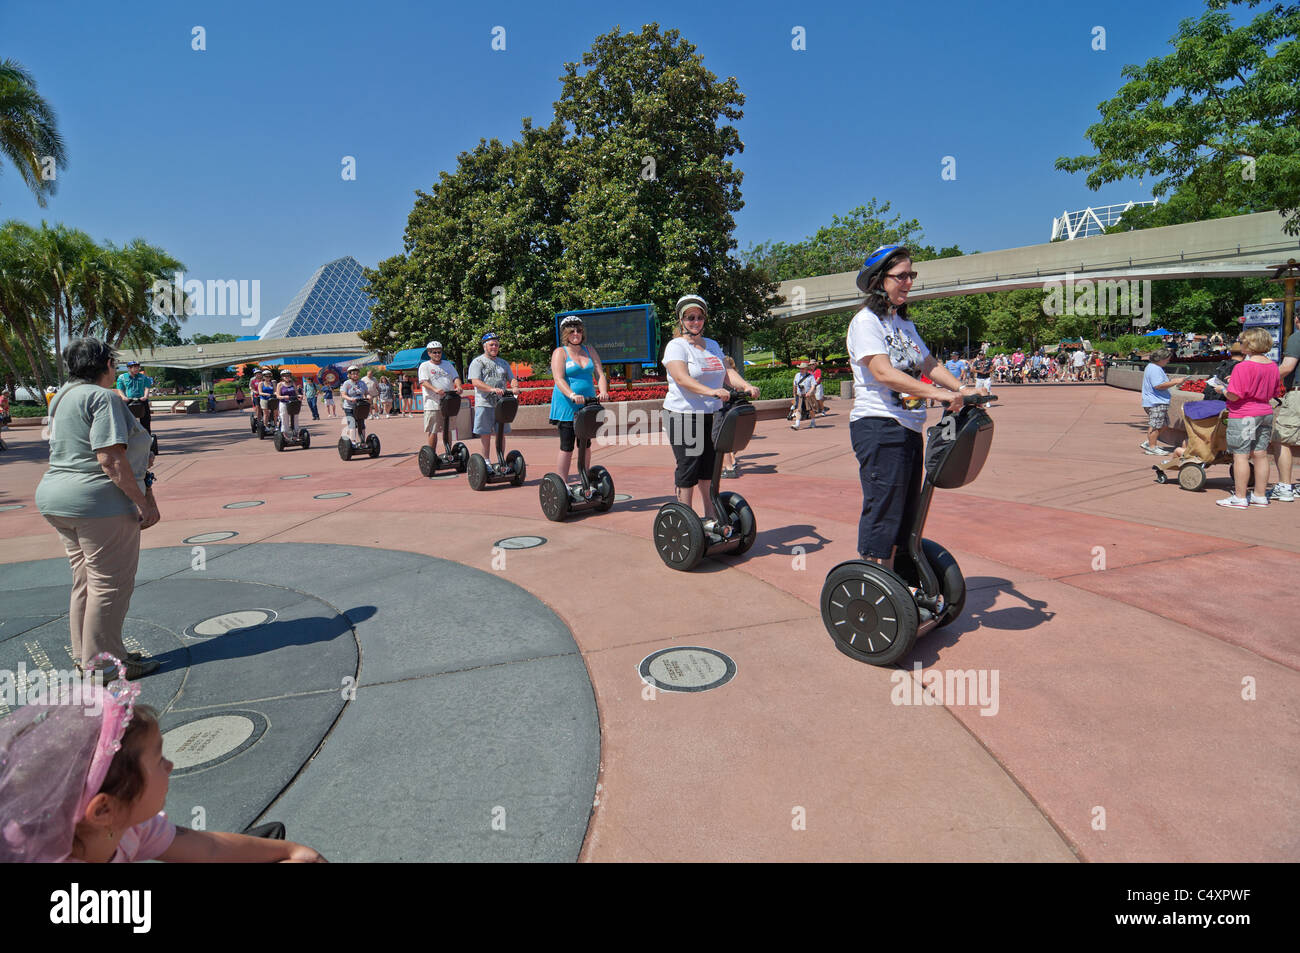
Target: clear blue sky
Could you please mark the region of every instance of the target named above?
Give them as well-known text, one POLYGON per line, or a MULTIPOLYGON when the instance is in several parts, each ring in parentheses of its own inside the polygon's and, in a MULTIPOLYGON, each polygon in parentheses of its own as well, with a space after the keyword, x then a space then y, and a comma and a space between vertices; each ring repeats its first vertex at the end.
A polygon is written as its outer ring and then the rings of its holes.
MULTIPOLYGON (((524 116, 548 122, 564 62, 579 60, 596 36, 620 24, 626 32, 653 20, 683 32, 718 77, 735 76, 747 100, 739 127, 746 149, 732 160, 745 175, 736 237, 741 248, 766 240, 796 241, 874 196, 922 223, 928 243, 991 250, 1048 241, 1052 217, 1064 210, 1151 197, 1136 181, 1089 192, 1082 177, 1053 171, 1055 158, 1089 151, 1082 133, 1121 84, 1122 66, 1166 54, 1179 19, 1201 13, 1203 0, 972 3, 936 0, 910 6, 863 3, 636 4, 615 2, 461 4, 374 2, 250 3, 96 2, 0 3, 0 54, 28 67, 57 114, 70 162, 47 209, 40 210, 10 165, 0 173, 0 218, 60 222, 119 244, 141 236, 185 261, 190 279, 259 279, 263 322, 278 313, 319 264, 349 253, 368 266, 399 251, 414 190, 428 187, 481 137, 513 140, 524 116), (344 155, 356 156, 356 181, 339 176, 344 155), (190 49, 195 24, 206 28, 206 52, 190 49), (506 27, 506 51, 491 50, 492 28, 506 27), (790 49, 795 25, 806 28, 806 52, 790 49), (956 181, 941 180, 943 156, 956 158, 956 181), (1106 30, 1106 51, 1092 50, 1094 26, 1106 30)), ((246 332, 235 319, 193 317, 185 333, 246 332)))

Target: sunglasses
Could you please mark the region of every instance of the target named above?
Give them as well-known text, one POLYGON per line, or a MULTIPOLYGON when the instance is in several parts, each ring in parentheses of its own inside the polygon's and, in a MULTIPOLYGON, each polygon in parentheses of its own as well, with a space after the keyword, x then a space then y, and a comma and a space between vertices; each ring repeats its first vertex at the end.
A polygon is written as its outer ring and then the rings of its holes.
POLYGON ((907 271, 909 272, 895 273, 887 273, 886 277, 894 279, 899 282, 908 281, 913 281, 917 278, 918 273, 914 271, 907 271))

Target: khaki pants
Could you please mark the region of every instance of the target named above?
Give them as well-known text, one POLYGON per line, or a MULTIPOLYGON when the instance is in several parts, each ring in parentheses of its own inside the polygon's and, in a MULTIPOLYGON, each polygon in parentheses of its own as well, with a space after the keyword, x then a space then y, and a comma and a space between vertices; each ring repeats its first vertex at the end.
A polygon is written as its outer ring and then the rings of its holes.
POLYGON ((80 519, 46 515, 46 519, 58 532, 65 546, 73 576, 69 615, 69 624, 74 658, 87 667, 97 654, 106 651, 125 663, 126 652, 121 633, 133 591, 138 562, 141 532, 138 515, 132 514, 111 517, 80 519))

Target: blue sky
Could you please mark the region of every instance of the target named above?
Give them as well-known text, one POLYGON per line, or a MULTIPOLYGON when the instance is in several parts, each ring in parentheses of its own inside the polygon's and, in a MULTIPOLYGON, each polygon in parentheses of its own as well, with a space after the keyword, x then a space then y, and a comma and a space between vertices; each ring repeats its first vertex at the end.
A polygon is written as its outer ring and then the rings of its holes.
MULTIPOLYGON (((1054 171, 1056 157, 1088 152, 1084 131, 1121 84, 1122 66, 1166 54, 1179 19, 1200 14, 1203 0, 1065 2, 791 3, 492 3, 445 6, 439 3, 113 2, 0 3, 0 55, 24 64, 56 111, 71 160, 47 209, 41 210, 8 164, 0 172, 0 219, 61 222, 117 244, 141 236, 186 262, 189 278, 260 280, 262 321, 275 316, 320 263, 349 253, 369 267, 398 251, 415 189, 428 187, 480 138, 514 139, 524 116, 548 122, 564 62, 579 60, 596 36, 620 24, 626 32, 651 21, 680 30, 719 77, 735 76, 747 100, 738 126, 746 149, 732 160, 745 174, 736 238, 741 248, 767 240, 796 241, 874 196, 922 223, 928 243, 991 250, 1048 241, 1052 216, 1086 206, 1149 198, 1149 186, 1123 182, 1090 193, 1082 177, 1054 171), (356 181, 341 178, 343 156, 356 157, 356 181), (195 25, 206 30, 206 51, 190 49, 195 25), (505 26, 506 50, 492 51, 492 29, 505 26), (805 27, 806 51, 791 49, 793 27, 805 27), (956 179, 941 179, 944 156, 956 159, 956 179), (1096 26, 1105 28, 1105 51, 1092 49, 1096 26)), ((245 332, 236 319, 195 316, 184 333, 245 332)))

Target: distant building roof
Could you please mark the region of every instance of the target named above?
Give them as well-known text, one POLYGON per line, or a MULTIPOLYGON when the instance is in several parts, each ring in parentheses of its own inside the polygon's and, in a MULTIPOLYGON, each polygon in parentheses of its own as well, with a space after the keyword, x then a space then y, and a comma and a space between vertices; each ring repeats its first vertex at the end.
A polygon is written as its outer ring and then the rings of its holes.
POLYGON ((323 264, 301 288, 281 314, 269 322, 257 335, 263 340, 310 335, 360 331, 369 328, 371 321, 370 307, 373 300, 366 292, 362 266, 350 255, 323 264))

